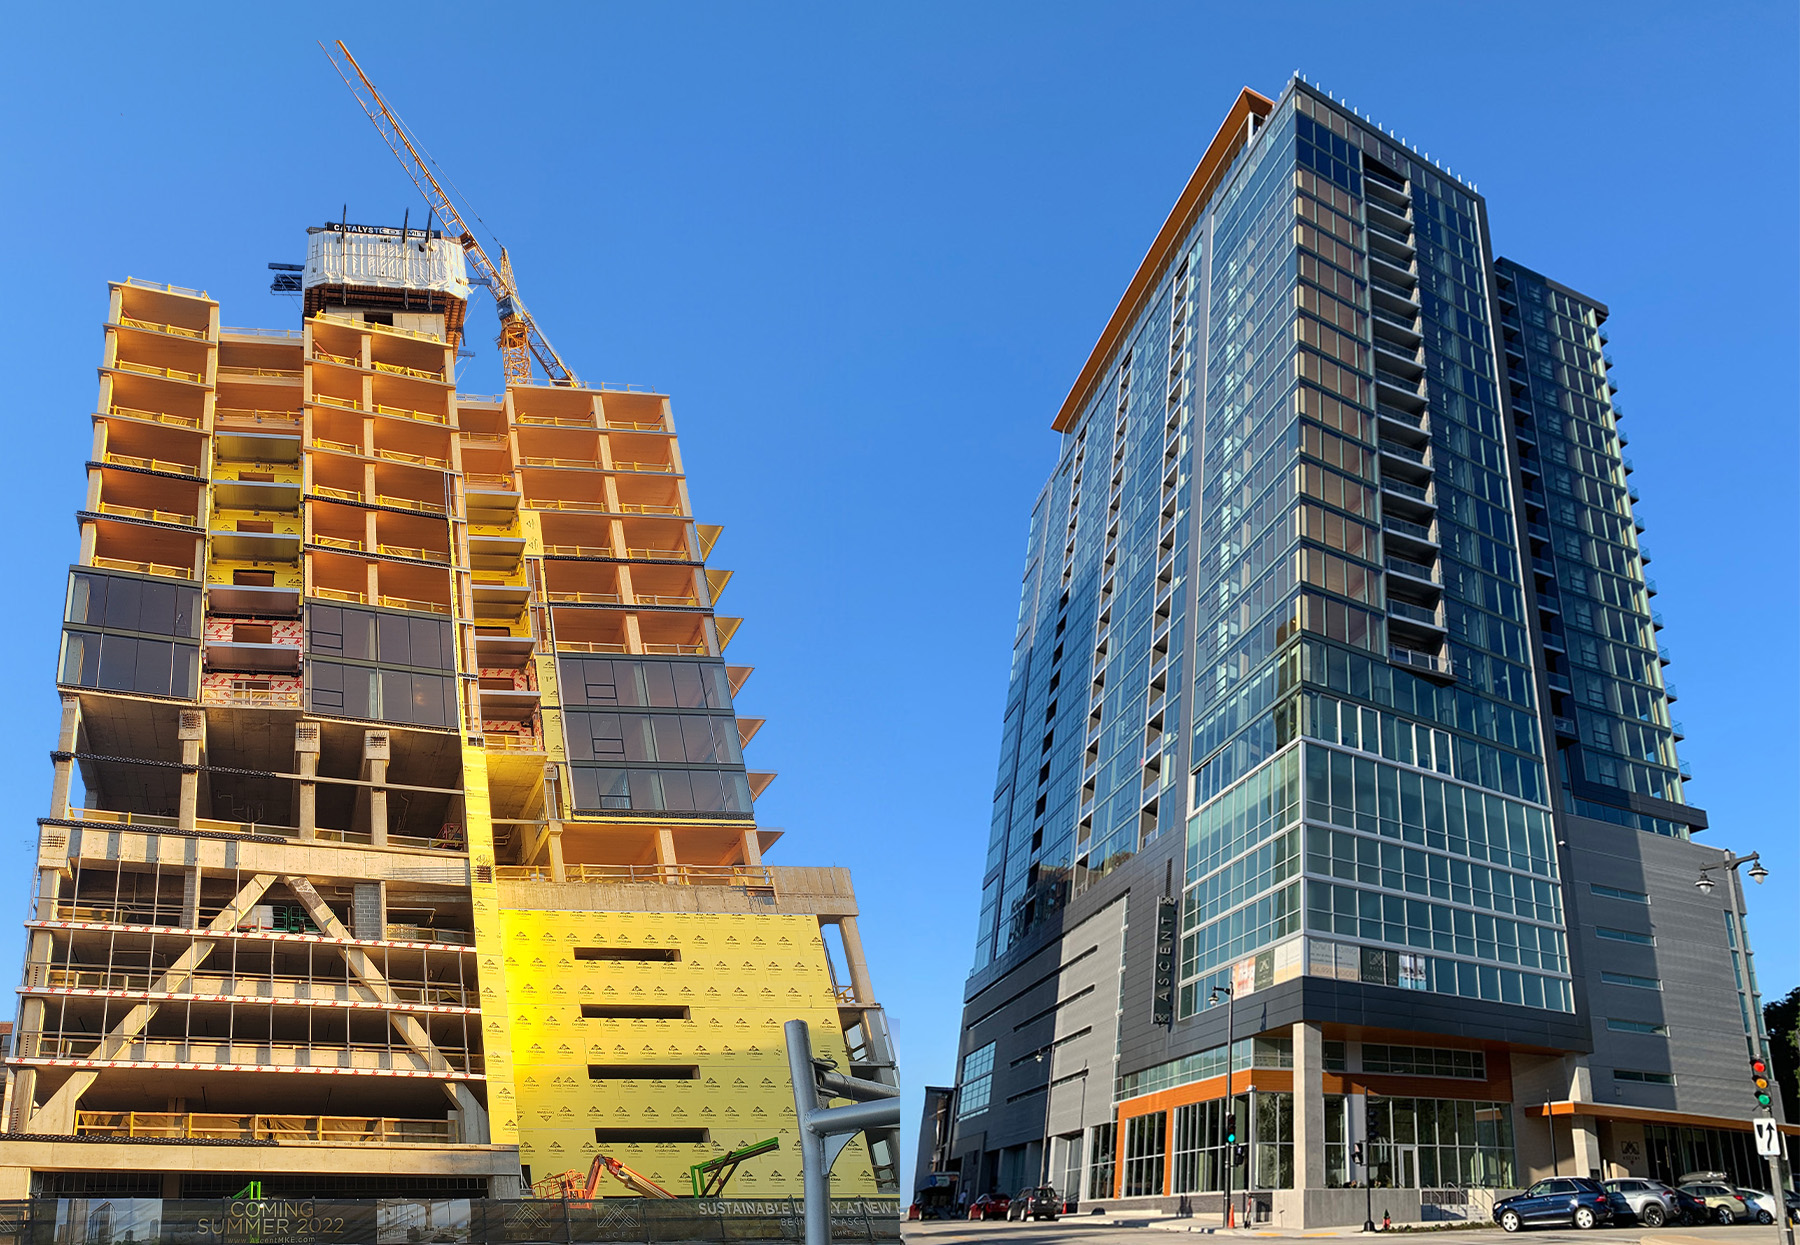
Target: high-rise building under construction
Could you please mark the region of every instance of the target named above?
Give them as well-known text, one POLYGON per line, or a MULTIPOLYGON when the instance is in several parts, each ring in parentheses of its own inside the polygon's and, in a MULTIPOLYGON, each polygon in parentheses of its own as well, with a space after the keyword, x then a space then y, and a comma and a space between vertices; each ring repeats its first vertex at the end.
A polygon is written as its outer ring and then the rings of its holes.
MULTIPOLYGON (((111 285, 77 564, 70 568, 57 685, 62 707, 50 807, 41 821, 5 1138, 0 1138, 0 1197, 229 1197, 252 1183, 267 1197, 514 1197, 605 1152, 636 1178, 687 1194, 690 1166, 772 1137, 782 1143, 736 1171, 733 1195, 798 1196, 802 1184, 781 1024, 806 1019, 815 1049, 857 1076, 894 1083, 893 1057, 857 936, 855 898, 845 870, 766 864, 779 832, 756 824, 754 802, 774 775, 747 769, 742 750, 762 723, 734 709, 749 671, 723 656, 740 620, 714 612, 730 573, 707 565, 719 528, 696 523, 667 397, 638 390, 515 382, 491 397, 456 393, 455 364, 470 284, 458 242, 435 233, 339 224, 309 231, 300 329, 222 328, 218 304, 199 291, 129 280, 111 285)), ((870 1195, 896 1186, 896 1136, 882 1131, 857 1137, 835 1164, 837 1192, 870 1195)))

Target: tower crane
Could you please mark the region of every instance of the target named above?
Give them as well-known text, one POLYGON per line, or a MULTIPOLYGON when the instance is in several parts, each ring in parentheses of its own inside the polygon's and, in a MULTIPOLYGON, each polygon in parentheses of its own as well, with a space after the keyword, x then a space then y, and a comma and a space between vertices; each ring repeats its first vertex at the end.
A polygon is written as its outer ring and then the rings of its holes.
POLYGON ((431 211, 443 225, 457 234, 457 240, 494 297, 501 327, 498 342, 508 385, 531 383, 533 360, 552 384, 578 386, 579 380, 542 333, 519 296, 509 256, 502 246, 498 265, 488 256, 413 142, 408 129, 382 97, 341 39, 335 42, 336 52, 319 44, 373 124, 424 197, 431 211))

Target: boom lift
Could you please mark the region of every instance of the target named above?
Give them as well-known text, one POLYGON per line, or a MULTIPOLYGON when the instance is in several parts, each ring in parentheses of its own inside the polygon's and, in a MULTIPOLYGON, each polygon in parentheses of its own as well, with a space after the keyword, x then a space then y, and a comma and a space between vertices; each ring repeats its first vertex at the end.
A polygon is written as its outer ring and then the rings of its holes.
POLYGON ((660 1200, 673 1199, 677 1196, 619 1161, 603 1154, 596 1154, 585 1179, 574 1169, 533 1183, 533 1193, 540 1198, 576 1200, 591 1200, 595 1198, 602 1174, 609 1174, 639 1196, 660 1200))
POLYGON ((519 296, 508 254, 502 246, 498 265, 490 259, 419 152, 407 128, 382 97, 341 40, 334 43, 344 63, 328 48, 319 44, 378 131, 415 184, 440 223, 453 233, 494 297, 500 322, 499 346, 507 385, 531 383, 533 359, 552 385, 580 386, 580 382, 540 331, 519 296))
POLYGON ((780 1137, 774 1137, 736 1149, 716 1158, 691 1166, 690 1173, 694 1197, 721 1197, 729 1180, 740 1163, 747 1159, 780 1149, 780 1137))

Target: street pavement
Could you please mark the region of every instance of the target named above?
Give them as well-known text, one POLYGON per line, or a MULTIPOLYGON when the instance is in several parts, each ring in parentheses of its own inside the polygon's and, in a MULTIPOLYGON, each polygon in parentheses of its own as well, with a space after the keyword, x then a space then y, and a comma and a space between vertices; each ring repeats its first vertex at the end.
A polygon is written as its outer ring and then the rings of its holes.
MULTIPOLYGON (((1024 1223, 1001 1221, 939 1221, 903 1224, 903 1240, 921 1245, 1051 1245, 1062 1242, 1078 1242, 1082 1245, 1112 1245, 1128 1241, 1138 1245, 1154 1245, 1159 1232, 1199 1233, 1222 1238, 1252 1238, 1258 1242, 1307 1241, 1364 1237, 1357 1228, 1329 1228, 1290 1233, 1267 1229, 1220 1230, 1198 1219, 1074 1215, 1052 1222, 1024 1223)), ((1741 1224, 1727 1227, 1649 1229, 1636 1225, 1602 1228, 1586 1232, 1573 1229, 1534 1229, 1516 1234, 1518 1245, 1685 1245, 1782 1245, 1778 1227, 1741 1224)), ((1506 1237, 1495 1224, 1395 1232, 1391 1234, 1427 1245, 1499 1245, 1506 1237)))

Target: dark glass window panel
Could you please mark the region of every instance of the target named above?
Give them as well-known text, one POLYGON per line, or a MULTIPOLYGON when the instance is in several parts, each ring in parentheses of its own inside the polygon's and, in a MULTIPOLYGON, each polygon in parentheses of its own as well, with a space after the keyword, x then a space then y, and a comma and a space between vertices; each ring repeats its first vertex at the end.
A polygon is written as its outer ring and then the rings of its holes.
POLYGON ((743 764, 739 735, 735 718, 725 717, 715 717, 710 719, 715 742, 716 761, 730 765, 739 765, 743 764))
POLYGON ((137 630, 166 635, 176 635, 177 592, 175 585, 147 582, 142 585, 140 607, 140 618, 137 630))
POLYGON ((640 664, 645 691, 645 704, 649 707, 667 708, 675 706, 675 689, 669 662, 645 662, 640 664))
POLYGON ((604 809, 629 809, 634 807, 631 796, 631 775, 629 771, 597 769, 586 771, 595 776, 598 799, 596 807, 604 809))
POLYGON ((137 657, 137 641, 128 637, 116 636, 106 636, 102 646, 98 686, 112 690, 129 691, 134 690, 135 672, 137 657))
POLYGON ((686 761, 693 763, 712 763, 725 759, 718 755, 714 737, 713 720, 702 716, 687 716, 680 719, 683 747, 686 761))
POLYGON ((174 625, 171 635, 200 639, 202 632, 201 593, 196 589, 177 588, 176 612, 174 625))
POLYGON ((412 687, 411 723, 427 726, 446 726, 445 707, 445 681, 441 676, 420 674, 411 675, 412 687))
POLYGON ((114 578, 108 586, 104 625, 110 629, 138 631, 141 612, 142 582, 134 579, 114 578))
POLYGON ((342 640, 342 656, 362 660, 373 660, 376 656, 374 637, 375 616, 365 611, 346 609, 343 613, 342 640))
POLYGON ((66 620, 71 622, 99 624, 104 618, 106 579, 102 576, 79 574, 72 574, 70 594, 66 620))
POLYGON ((197 646, 176 643, 173 647, 173 662, 171 676, 171 694, 194 699, 198 694, 199 652, 197 646))
POLYGON ((644 663, 632 661, 612 661, 612 665, 618 704, 623 707, 643 707, 650 703, 646 694, 644 679, 644 663))
POLYGON ((621 717, 617 714, 591 714, 587 716, 589 724, 589 732, 594 758, 602 760, 627 760, 621 717))
POLYGON ((625 759, 636 762, 652 761, 656 759, 652 717, 642 714, 621 714, 620 718, 625 759))
POLYGON ((378 630, 378 646, 375 658, 386 665, 412 665, 411 631, 408 618, 380 614, 377 618, 378 630))
POLYGON ((453 663, 446 663, 445 656, 447 628, 436 619, 410 619, 412 665, 440 669, 453 668, 453 663))
POLYGON ((714 812, 726 811, 725 802, 726 797, 722 773, 715 771, 695 771, 685 775, 690 780, 695 810, 714 812))
POLYGON ((725 795, 724 806, 721 811, 746 814, 752 813, 753 807, 747 777, 743 772, 726 771, 722 775, 722 780, 725 786, 725 795))
POLYGON ((133 690, 146 694, 166 696, 170 694, 170 681, 173 645, 169 642, 149 640, 140 640, 137 644, 137 659, 133 690))
POLYGON ((657 810, 665 808, 663 785, 657 772, 645 770, 628 770, 629 777, 630 799, 628 807, 635 809, 657 810))
POLYGON ((670 715, 655 715, 651 719, 655 744, 655 759, 664 762, 682 762, 688 759, 684 751, 681 718, 670 715))
POLYGON ((699 666, 691 663, 671 663, 670 667, 674 689, 674 707, 694 709, 706 707, 706 697, 699 666))
POLYGON ((379 674, 380 688, 380 698, 372 715, 388 720, 407 722, 411 720, 411 675, 402 671, 380 670, 379 674))
POLYGON ((600 807, 599 781, 600 772, 584 766, 572 766, 571 771, 571 796, 575 809, 596 809, 600 807))
POLYGON ((343 648, 343 611, 335 607, 308 605, 307 610, 308 636, 307 643, 309 650, 321 652, 341 653, 343 648))
POLYGON ((62 682, 88 687, 97 687, 101 644, 101 635, 90 633, 68 632, 66 638, 62 682))
POLYGON ((707 686, 707 704, 710 709, 729 709, 731 705, 729 683, 725 667, 717 664, 705 664, 698 667, 707 686))
POLYGON ((692 779, 694 775, 686 771, 660 771, 658 776, 662 790, 663 803, 659 807, 671 811, 693 811, 698 807, 695 802, 692 779))

